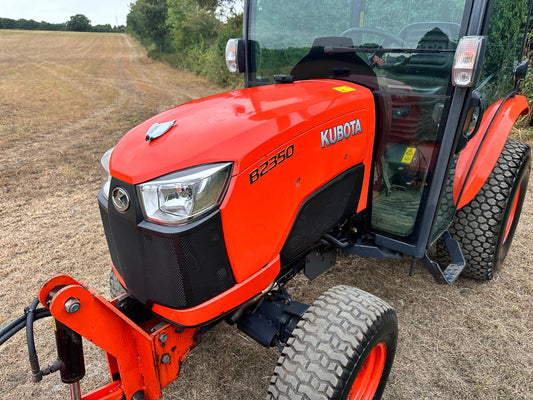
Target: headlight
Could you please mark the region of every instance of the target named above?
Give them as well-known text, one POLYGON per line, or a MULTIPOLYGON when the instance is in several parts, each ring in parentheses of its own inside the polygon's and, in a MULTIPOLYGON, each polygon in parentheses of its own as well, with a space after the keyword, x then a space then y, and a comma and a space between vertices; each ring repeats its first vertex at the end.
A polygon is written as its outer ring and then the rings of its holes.
POLYGON ((144 214, 147 219, 163 225, 177 225, 185 223, 211 210, 220 205, 230 176, 232 163, 218 163, 195 167, 168 175, 139 185, 138 190, 144 214))
POLYGON ((102 188, 102 192, 106 200, 108 199, 109 191, 110 190, 111 178, 109 167, 110 159, 114 147, 105 152, 101 159, 101 164, 104 169, 107 173, 108 174, 107 179, 102 188))

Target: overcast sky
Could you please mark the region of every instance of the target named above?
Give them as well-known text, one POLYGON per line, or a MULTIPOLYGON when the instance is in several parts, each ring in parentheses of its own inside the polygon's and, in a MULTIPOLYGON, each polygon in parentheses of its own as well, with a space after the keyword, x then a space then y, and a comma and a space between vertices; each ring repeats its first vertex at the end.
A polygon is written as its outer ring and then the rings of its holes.
POLYGON ((39 22, 44 21, 52 23, 58 23, 67 22, 71 16, 78 14, 83 14, 90 20, 92 25, 102 24, 119 25, 125 25, 129 7, 131 0, 0 0, 0 17, 15 19, 32 19, 39 22))

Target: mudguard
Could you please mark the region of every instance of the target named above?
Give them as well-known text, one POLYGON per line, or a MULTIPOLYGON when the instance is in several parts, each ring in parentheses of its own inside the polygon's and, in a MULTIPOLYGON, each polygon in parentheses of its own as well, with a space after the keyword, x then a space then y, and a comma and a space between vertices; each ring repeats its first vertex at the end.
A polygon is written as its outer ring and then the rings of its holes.
POLYGON ((506 100, 504 104, 502 99, 490 106, 484 114, 479 130, 461 153, 460 153, 455 172, 453 194, 457 209, 461 208, 470 202, 480 190, 494 168, 507 140, 513 126, 520 115, 527 115, 529 108, 526 97, 517 95, 506 100))

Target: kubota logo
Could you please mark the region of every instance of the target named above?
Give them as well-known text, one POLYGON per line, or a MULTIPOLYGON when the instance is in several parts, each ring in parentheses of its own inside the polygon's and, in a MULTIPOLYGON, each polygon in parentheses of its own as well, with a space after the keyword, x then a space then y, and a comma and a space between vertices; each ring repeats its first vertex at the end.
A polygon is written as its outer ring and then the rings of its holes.
POLYGON ((321 131, 321 138, 322 148, 332 145, 356 135, 362 132, 361 124, 359 119, 356 119, 321 131))

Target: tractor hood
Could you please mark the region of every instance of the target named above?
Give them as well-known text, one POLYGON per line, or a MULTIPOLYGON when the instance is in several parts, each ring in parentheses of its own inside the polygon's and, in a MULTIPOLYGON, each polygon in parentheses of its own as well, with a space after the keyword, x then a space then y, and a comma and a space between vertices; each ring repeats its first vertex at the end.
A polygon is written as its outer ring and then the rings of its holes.
MULTIPOLYGON (((356 84, 332 80, 311 80, 292 83, 263 86, 229 92, 201 99, 172 108, 146 121, 133 129, 122 138, 113 151, 110 162, 110 172, 115 177, 129 183, 138 184, 175 171, 202 164, 230 161, 234 163, 233 175, 239 174, 256 161, 293 138, 311 129, 320 130, 320 126, 341 115, 373 106, 374 100, 371 91, 356 84), (176 120, 175 124, 166 132, 153 140, 147 139, 147 132, 157 123, 165 123, 176 120)), ((317 135, 317 146, 321 146, 320 131, 317 135)))

